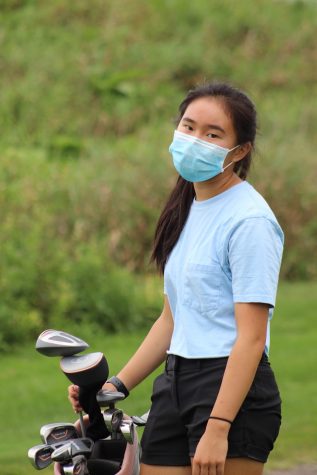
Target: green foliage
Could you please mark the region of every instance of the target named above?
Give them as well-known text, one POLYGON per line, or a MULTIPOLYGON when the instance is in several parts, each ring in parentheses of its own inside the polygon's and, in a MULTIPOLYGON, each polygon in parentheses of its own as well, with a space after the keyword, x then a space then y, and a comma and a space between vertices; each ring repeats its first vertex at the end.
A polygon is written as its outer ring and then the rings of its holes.
POLYGON ((289 279, 317 278, 315 260, 317 225, 315 209, 317 200, 315 153, 317 144, 314 127, 317 111, 312 99, 316 97, 315 36, 317 23, 316 4, 308 1, 260 0, 253 1, 201 0, 185 4, 179 0, 130 1, 92 0, 41 2, 37 0, 5 0, 2 6, 0 41, 1 50, 0 101, 1 158, 0 167, 1 264, 0 347, 5 350, 8 341, 20 341, 54 322, 93 322, 98 326, 115 332, 125 325, 136 326, 147 318, 149 303, 135 273, 153 272, 153 268, 149 263, 153 234, 159 213, 176 178, 167 149, 171 140, 178 105, 187 89, 206 79, 217 79, 230 81, 248 91, 258 107, 261 134, 250 180, 268 200, 285 230, 286 242, 282 276, 289 279))
POLYGON ((91 182, 88 174, 75 173, 74 162, 64 163, 51 162, 39 153, 29 150, 27 156, 11 150, 4 159, 2 169, 2 231, 0 235, 1 254, 0 259, 1 270, 0 289, 2 297, 0 307, 0 350, 7 350, 11 344, 23 342, 48 327, 71 327, 79 324, 90 325, 112 332, 122 329, 134 329, 144 325, 151 316, 150 312, 153 308, 153 303, 148 297, 145 285, 127 269, 114 263, 109 254, 113 244, 107 242, 107 222, 102 222, 102 216, 96 216, 94 208, 108 204, 108 190, 99 189, 100 194, 91 199, 91 194, 98 176, 91 182))
POLYGON ((52 138, 50 143, 48 149, 49 156, 62 158, 66 159, 71 158, 78 158, 82 153, 83 146, 78 137, 72 137, 65 135, 60 134, 53 137, 52 138))
POLYGON ((59 326, 63 325, 64 318, 75 324, 84 324, 97 326, 112 333, 121 330, 133 329, 143 326, 148 316, 147 300, 130 272, 126 270, 113 265, 109 259, 105 259, 104 246, 90 244, 77 247, 73 260, 69 258, 66 274, 59 300, 60 304, 57 314, 54 319, 59 326))

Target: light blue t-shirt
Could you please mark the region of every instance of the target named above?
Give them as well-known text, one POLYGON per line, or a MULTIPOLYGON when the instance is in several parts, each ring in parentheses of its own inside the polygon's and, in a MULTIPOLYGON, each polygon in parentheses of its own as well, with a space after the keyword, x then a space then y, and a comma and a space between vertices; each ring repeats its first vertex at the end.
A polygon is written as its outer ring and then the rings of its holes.
MULTIPOLYGON (((271 320, 275 303, 284 239, 283 232, 270 208, 262 196, 248 183, 244 181, 216 196, 204 201, 193 201, 189 215, 178 241, 168 259, 164 274, 164 292, 168 297, 174 321, 174 328, 169 352, 187 358, 207 358, 228 356, 236 339, 236 323, 234 313, 234 304, 239 302, 268 303, 270 307, 269 315, 271 320)), ((268 353, 270 340, 268 323, 268 327, 265 351, 268 353)))

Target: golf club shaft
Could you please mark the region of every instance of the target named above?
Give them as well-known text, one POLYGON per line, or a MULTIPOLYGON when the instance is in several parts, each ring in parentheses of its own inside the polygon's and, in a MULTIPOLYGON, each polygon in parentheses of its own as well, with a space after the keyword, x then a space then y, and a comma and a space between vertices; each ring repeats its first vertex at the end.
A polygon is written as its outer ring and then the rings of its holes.
POLYGON ((84 422, 83 415, 82 411, 79 412, 80 424, 82 435, 82 437, 86 437, 86 433, 85 426, 84 422))

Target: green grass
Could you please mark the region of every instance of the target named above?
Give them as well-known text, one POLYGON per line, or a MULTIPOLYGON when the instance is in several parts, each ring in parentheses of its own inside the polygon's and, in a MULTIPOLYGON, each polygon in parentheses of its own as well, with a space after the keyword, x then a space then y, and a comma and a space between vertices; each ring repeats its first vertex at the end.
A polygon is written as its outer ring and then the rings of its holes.
MULTIPOLYGON (((317 303, 317 283, 282 283, 280 287, 278 306, 272 325, 271 360, 277 376, 283 399, 283 424, 280 436, 268 466, 273 467, 283 467, 316 460, 317 420, 317 380, 314 376, 316 363, 315 343, 317 339, 316 307, 317 303)), ((72 422, 75 418, 66 397, 68 382, 60 371, 57 358, 45 358, 34 351, 33 346, 29 345, 13 355, 2 356, 2 369, 0 377, 0 398, 1 402, 0 417, 3 426, 0 444, 0 463, 2 475, 30 475, 34 472, 26 457, 27 449, 31 446, 39 443, 39 427, 45 423, 64 420, 72 422)), ((124 334, 113 336, 99 334, 94 336, 79 328, 76 334, 89 339, 92 351, 103 351, 109 361, 111 374, 115 374, 137 347, 144 334, 124 334)), ((141 414, 149 408, 151 388, 154 374, 133 391, 132 395, 120 405, 128 414, 141 414)))
POLYGON ((317 435, 317 389, 316 366, 317 361, 316 352, 317 330, 316 314, 317 300, 317 282, 290 284, 283 283, 280 287, 278 305, 278 309, 272 323, 272 347, 271 358, 280 386, 283 402, 283 422, 281 432, 272 459, 275 464, 282 466, 298 463, 304 463, 312 460, 317 461, 316 445, 317 435))

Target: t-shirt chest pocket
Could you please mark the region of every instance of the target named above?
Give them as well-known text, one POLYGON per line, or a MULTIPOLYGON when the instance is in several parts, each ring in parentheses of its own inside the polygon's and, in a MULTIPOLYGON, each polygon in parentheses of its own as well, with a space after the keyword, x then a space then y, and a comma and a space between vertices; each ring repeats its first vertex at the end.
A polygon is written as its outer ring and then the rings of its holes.
POLYGON ((201 312, 209 312, 214 310, 218 307, 221 285, 221 269, 219 265, 215 264, 209 265, 190 263, 185 267, 184 284, 184 294, 183 302, 185 305, 201 312))

